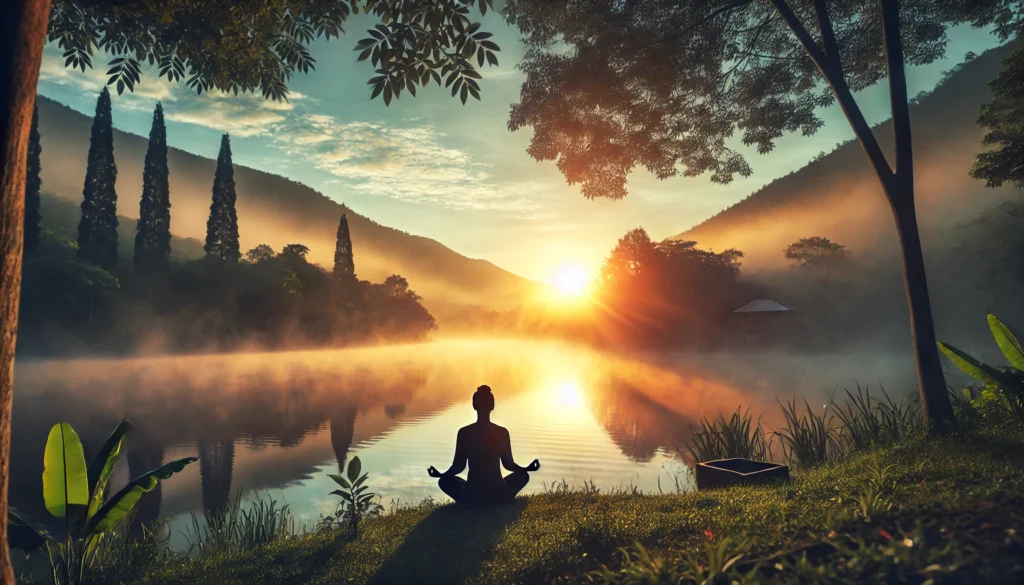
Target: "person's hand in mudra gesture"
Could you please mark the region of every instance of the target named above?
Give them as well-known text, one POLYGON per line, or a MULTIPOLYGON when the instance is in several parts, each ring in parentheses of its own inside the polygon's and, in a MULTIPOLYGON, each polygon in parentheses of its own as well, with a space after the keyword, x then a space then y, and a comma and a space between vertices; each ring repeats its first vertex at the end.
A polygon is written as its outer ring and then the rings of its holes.
POLYGON ((430 466, 427 471, 428 475, 433 478, 439 478, 443 475, 433 466, 430 466))
POLYGON ((534 472, 540 469, 540 464, 538 459, 534 459, 529 465, 525 467, 525 470, 529 472, 534 472))

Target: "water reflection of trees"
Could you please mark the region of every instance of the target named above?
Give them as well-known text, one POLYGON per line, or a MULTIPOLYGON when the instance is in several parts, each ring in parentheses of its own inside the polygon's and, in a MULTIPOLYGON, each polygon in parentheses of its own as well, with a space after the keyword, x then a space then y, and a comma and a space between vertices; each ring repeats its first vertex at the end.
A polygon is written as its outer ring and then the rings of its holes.
MULTIPOLYGON (((164 452, 163 447, 153 442, 144 429, 136 429, 126 442, 127 452, 126 456, 129 472, 129 476, 133 478, 158 467, 163 464, 164 452)), ((130 525, 130 532, 137 538, 142 536, 144 527, 151 527, 159 517, 162 499, 163 484, 158 483, 151 492, 147 493, 140 499, 130 525)))
MULTIPOLYGON (((133 477, 159 466, 168 448, 195 446, 198 452, 203 510, 210 512, 226 505, 232 496, 232 479, 235 469, 236 445, 288 448, 299 446, 308 436, 329 428, 331 444, 339 466, 344 465, 353 443, 358 412, 373 408, 387 408, 389 429, 403 418, 407 405, 428 381, 427 372, 417 364, 387 370, 386 377, 373 368, 301 363, 237 369, 215 362, 204 368, 178 367, 158 368, 148 363, 135 368, 106 369, 85 363, 60 371, 38 371, 19 379, 18 414, 13 428, 11 492, 13 503, 27 515, 41 521, 47 519, 41 496, 42 451, 51 425, 63 421, 71 423, 81 437, 88 457, 96 451, 122 417, 132 421, 134 429, 125 446, 128 474, 133 477)), ((162 495, 160 487, 142 497, 132 530, 159 518, 162 495)), ((294 469, 261 470, 260 481, 274 488, 295 479, 294 469)), ((323 461, 294 461, 309 473, 323 461)))
POLYGON ((351 447, 354 436, 355 424, 358 409, 355 400, 342 400, 338 406, 332 411, 329 421, 330 441, 338 464, 339 472, 343 474, 348 452, 351 447))
POLYGON ((616 445, 627 458, 640 463, 650 462, 660 450, 673 455, 685 451, 685 447, 691 436, 692 420, 668 409, 647 397, 641 390, 630 382, 613 376, 604 383, 594 387, 593 391, 585 394, 588 407, 616 445))
POLYGON ((231 499, 231 492, 232 474, 235 454, 234 441, 230 439, 217 439, 209 440, 204 438, 198 441, 198 449, 201 483, 202 510, 211 517, 219 517, 229 504, 231 499))

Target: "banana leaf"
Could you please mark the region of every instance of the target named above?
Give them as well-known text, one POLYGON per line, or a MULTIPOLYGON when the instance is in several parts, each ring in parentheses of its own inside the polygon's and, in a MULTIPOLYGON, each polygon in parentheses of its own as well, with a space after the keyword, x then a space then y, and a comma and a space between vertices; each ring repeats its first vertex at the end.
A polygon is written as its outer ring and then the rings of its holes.
POLYGON ((168 463, 159 468, 144 474, 132 480, 121 490, 115 494, 86 522, 85 531, 86 538, 92 538, 108 531, 117 526, 134 507, 144 492, 148 492, 155 488, 161 479, 167 479, 191 463, 197 461, 197 457, 188 457, 168 463))
POLYGON ((68 423, 60 423, 51 428, 44 451, 43 493, 45 506, 52 515, 59 518, 67 517, 69 508, 80 507, 83 511, 89 502, 88 478, 83 448, 78 436, 68 423))
POLYGON ((988 323, 994 338, 1002 352, 1013 367, 1019 370, 1024 370, 1024 350, 1014 334, 1007 325, 1002 322, 994 315, 990 314, 988 317, 988 323))
POLYGON ((89 490, 91 495, 88 512, 89 517, 95 514, 102 502, 106 485, 118 462, 125 435, 133 428, 127 420, 122 420, 90 463, 88 469, 88 478, 89 490))
POLYGON ((35 550, 43 546, 46 542, 45 531, 40 532, 24 520, 12 509, 8 509, 8 521, 7 534, 9 547, 13 549, 21 550, 27 553, 35 550))
POLYGON ((1004 374, 998 370, 979 361, 968 354, 950 345, 941 342, 937 344, 944 355, 961 370, 972 377, 987 384, 998 384, 1002 382, 1004 374))

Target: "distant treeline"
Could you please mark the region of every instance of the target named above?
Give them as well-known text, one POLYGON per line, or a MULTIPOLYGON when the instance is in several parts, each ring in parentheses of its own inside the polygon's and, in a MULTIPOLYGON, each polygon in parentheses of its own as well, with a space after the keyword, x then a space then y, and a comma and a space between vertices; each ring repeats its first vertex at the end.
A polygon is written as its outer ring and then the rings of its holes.
POLYGON ((116 179, 110 97, 105 88, 99 98, 93 124, 77 237, 43 227, 41 214, 40 145, 37 115, 33 118, 26 185, 25 256, 20 317, 19 352, 41 355, 107 353, 221 351, 239 349, 314 347, 370 342, 420 339, 437 325, 404 278, 396 274, 377 284, 357 279, 346 215, 340 217, 334 268, 330 273, 306 260, 310 248, 294 243, 277 252, 264 243, 243 255, 239 247, 235 187, 229 137, 223 136, 215 177, 203 259, 172 263, 166 133, 161 104, 156 106, 145 163, 132 265, 126 267, 119 254, 116 179))
MULTIPOLYGON (((734 249, 717 253, 698 248, 694 242, 671 240, 655 242, 639 227, 623 236, 607 258, 586 302, 539 303, 504 312, 483 309, 466 313, 464 322, 452 325, 463 330, 583 341, 623 349, 654 349, 797 348, 807 351, 831 351, 854 345, 893 349, 904 348, 909 335, 901 267, 891 259, 873 258, 826 237, 808 235, 777 252, 791 263, 787 269, 746 273, 742 269, 743 252, 734 249), (735 311, 754 299, 770 299, 794 310, 789 327, 768 328, 755 335, 745 332, 735 311)), ((957 243, 929 257, 930 279, 934 289, 933 307, 941 336, 951 339, 983 339, 986 331, 972 326, 993 311, 1015 323, 1024 321, 1024 306, 1019 301, 1024 292, 1024 203, 1024 199, 996 208, 949 232, 948 239, 957 243)))

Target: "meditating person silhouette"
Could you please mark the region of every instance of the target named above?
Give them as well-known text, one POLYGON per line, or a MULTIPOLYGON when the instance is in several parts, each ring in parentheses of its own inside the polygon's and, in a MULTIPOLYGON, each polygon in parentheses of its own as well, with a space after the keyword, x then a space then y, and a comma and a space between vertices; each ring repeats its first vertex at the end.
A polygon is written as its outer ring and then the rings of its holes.
POLYGON ((472 505, 492 505, 512 502, 517 494, 525 487, 529 480, 528 472, 538 471, 540 464, 536 459, 525 468, 516 464, 512 456, 509 431, 491 422, 490 414, 494 407, 494 398, 488 385, 482 385, 474 393, 472 403, 478 417, 477 422, 462 428, 458 432, 454 459, 450 468, 442 474, 432 465, 428 470, 430 477, 439 478, 438 484, 441 490, 459 504, 472 505), (469 469, 467 481, 456 476, 468 465, 469 469), (503 478, 498 462, 506 469, 513 472, 503 478))

